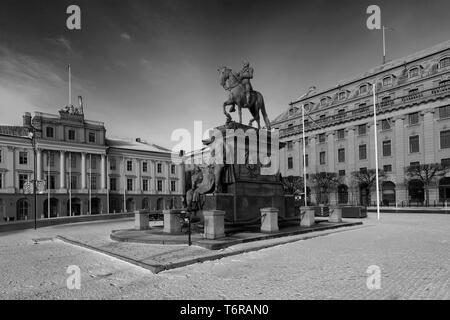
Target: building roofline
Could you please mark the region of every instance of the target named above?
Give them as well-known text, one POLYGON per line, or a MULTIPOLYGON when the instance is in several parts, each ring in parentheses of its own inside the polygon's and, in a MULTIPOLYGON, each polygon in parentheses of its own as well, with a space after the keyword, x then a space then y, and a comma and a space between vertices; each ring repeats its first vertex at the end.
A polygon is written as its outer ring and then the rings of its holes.
POLYGON ((292 106, 304 101, 308 101, 323 95, 340 88, 360 81, 369 78, 373 77, 386 72, 397 68, 400 66, 405 65, 442 52, 450 49, 450 40, 438 44, 430 48, 422 50, 417 52, 394 60, 386 63, 382 65, 371 68, 362 75, 356 77, 350 80, 343 81, 335 86, 321 91, 316 94, 300 99, 295 100, 290 102, 288 106, 292 106))

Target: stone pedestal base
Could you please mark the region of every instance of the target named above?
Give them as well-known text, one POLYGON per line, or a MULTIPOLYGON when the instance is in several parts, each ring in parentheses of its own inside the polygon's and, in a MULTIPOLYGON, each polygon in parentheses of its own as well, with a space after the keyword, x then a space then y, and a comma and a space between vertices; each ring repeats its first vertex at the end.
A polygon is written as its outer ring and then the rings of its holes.
POLYGON ((342 221, 342 208, 338 207, 333 207, 335 208, 330 208, 329 222, 337 223, 341 223, 342 221))
POLYGON ((306 208, 303 216, 301 219, 300 225, 304 227, 309 227, 314 225, 315 223, 315 212, 314 208, 306 208))
POLYGON ((164 227, 163 232, 166 233, 172 234, 176 234, 181 232, 181 226, 180 217, 176 210, 163 210, 164 220, 164 227))
POLYGON ((150 228, 149 225, 149 212, 147 211, 136 211, 134 212, 135 218, 135 229, 138 230, 145 230, 150 228))
POLYGON ((260 209, 261 215, 261 231, 264 232, 276 232, 279 230, 278 225, 278 210, 279 209, 270 207, 271 208, 262 208, 260 209))
POLYGON ((224 227, 224 223, 225 211, 217 210, 203 210, 204 222, 204 237, 211 240, 223 237, 225 236, 224 227))

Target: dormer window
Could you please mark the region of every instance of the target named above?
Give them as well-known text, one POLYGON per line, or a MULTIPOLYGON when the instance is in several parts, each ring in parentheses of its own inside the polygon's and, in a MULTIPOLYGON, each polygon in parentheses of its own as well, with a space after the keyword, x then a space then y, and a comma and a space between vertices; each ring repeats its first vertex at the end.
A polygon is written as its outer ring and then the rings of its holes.
POLYGON ((384 87, 385 86, 391 86, 392 84, 392 76, 386 76, 388 77, 384 77, 382 81, 384 87))
POLYGON ((325 97, 320 100, 320 105, 322 106, 326 106, 328 102, 328 97, 325 97))
POLYGON ((340 101, 343 100, 345 100, 347 95, 347 92, 343 91, 339 93, 338 98, 340 101))
POLYGON ((442 59, 441 59, 439 63, 439 68, 445 68, 450 66, 450 57, 446 57, 442 59))
POLYGON ((361 85, 359 89, 359 93, 362 95, 363 94, 367 94, 368 90, 368 85, 366 84, 362 85, 361 85))
POLYGON ((419 76, 419 67, 415 67, 409 70, 409 78, 414 78, 419 76))

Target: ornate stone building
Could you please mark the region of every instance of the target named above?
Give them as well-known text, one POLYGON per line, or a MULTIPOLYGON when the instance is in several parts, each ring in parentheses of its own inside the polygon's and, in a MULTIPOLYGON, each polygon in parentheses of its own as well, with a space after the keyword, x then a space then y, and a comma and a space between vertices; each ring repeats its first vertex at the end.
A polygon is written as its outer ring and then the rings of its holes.
MULTIPOLYGON (((314 203, 316 197, 308 174, 322 172, 336 172, 343 180, 336 193, 330 197, 340 203, 363 203, 364 192, 352 177, 351 172, 375 168, 375 155, 374 134, 378 139, 378 156, 379 168, 385 171, 387 176, 380 184, 380 198, 384 204, 395 205, 414 205, 424 203, 424 186, 419 180, 408 181, 405 176, 405 167, 416 164, 445 163, 450 162, 450 41, 436 46, 377 67, 356 78, 342 82, 332 88, 315 93, 304 99, 290 103, 288 110, 273 121, 273 127, 280 129, 281 141, 286 142, 286 146, 281 152, 280 167, 283 176, 303 176, 302 117, 301 106, 305 107, 306 155, 306 170, 309 189, 314 203), (373 83, 375 83, 377 118, 377 131, 373 128, 373 83)), ((430 205, 442 203, 450 199, 450 177, 442 177, 434 182, 430 189, 430 205)), ((372 190, 372 201, 377 198, 372 190)))
POLYGON ((34 196, 23 191, 29 181, 34 180, 34 153, 29 135, 31 124, 40 131, 36 133, 36 179, 46 183, 38 190, 37 211, 40 218, 132 211, 143 208, 159 210, 180 205, 182 192, 181 171, 178 165, 173 164, 170 150, 140 139, 132 140, 109 139, 105 137, 106 130, 103 122, 85 120, 82 109, 65 109, 55 115, 38 112, 32 118, 30 112, 23 115, 23 126, 0 126, 0 223, 34 218, 34 196))

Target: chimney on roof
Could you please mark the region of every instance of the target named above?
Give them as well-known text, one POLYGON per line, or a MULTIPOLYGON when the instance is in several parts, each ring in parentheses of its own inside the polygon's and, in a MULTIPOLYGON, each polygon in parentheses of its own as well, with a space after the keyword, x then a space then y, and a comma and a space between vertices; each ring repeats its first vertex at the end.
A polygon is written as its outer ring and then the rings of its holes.
POLYGON ((31 127, 32 122, 31 113, 29 112, 25 112, 23 116, 23 126, 26 127, 31 127))

